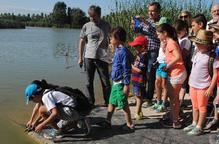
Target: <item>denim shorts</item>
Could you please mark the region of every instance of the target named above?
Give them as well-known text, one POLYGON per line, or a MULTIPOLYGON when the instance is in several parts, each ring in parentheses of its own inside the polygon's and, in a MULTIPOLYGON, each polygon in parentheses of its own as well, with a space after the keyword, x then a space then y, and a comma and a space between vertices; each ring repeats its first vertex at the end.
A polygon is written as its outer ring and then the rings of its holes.
POLYGON ((160 63, 156 71, 156 76, 162 77, 163 78, 167 78, 168 75, 167 72, 163 71, 163 68, 167 66, 167 64, 165 63, 160 63))
POLYGON ((146 95, 146 88, 142 86, 137 86, 133 85, 132 90, 132 92, 134 96, 138 96, 145 97, 146 95))
POLYGON ((169 77, 170 83, 173 84, 183 84, 187 77, 187 72, 185 71, 183 72, 177 76, 171 77, 169 77))

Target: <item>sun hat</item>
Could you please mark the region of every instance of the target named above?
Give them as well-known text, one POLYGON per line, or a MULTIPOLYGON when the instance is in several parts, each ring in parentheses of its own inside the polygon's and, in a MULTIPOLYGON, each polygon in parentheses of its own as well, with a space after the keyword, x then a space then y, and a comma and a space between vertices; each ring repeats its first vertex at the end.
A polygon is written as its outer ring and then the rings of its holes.
POLYGON ((134 40, 134 41, 128 43, 129 45, 134 47, 135 46, 140 46, 138 45, 143 46, 147 46, 148 44, 148 39, 144 36, 137 36, 134 40))
POLYGON ((197 35, 195 36, 190 36, 189 39, 194 42, 200 44, 202 44, 212 46, 213 44, 213 33, 211 31, 205 30, 200 29, 197 33, 197 35))
POLYGON ((162 24, 166 23, 170 24, 170 20, 166 17, 161 17, 159 21, 154 24, 157 26, 158 26, 162 24))
POLYGON ((217 23, 213 23, 209 24, 209 27, 212 28, 219 30, 219 20, 217 23))
POLYGON ((38 86, 35 84, 31 84, 27 86, 25 90, 25 92, 26 104, 28 104, 30 100, 30 99, 32 96, 33 95, 37 92, 37 90, 38 86))

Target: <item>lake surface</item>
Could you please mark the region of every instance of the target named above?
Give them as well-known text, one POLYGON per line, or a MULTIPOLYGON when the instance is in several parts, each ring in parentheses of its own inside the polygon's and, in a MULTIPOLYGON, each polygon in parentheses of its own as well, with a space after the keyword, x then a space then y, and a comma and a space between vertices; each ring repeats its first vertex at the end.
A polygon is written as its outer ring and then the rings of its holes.
MULTIPOLYGON (((23 143, 21 144, 30 143, 34 143, 29 138, 20 124, 25 124, 29 118, 34 105, 31 102, 29 105, 25 105, 24 96, 24 89, 33 79, 45 79, 50 83, 61 85, 65 85, 80 89, 84 92, 85 80, 85 76, 84 70, 79 68, 77 64, 78 46, 80 30, 68 29, 35 28, 29 27, 25 29, 6 29, 0 30, 0 92, 1 90, 0 99, 0 135, 1 143, 23 143)), ((96 80, 96 92, 98 104, 102 100, 101 93, 97 89, 100 83, 96 80)))

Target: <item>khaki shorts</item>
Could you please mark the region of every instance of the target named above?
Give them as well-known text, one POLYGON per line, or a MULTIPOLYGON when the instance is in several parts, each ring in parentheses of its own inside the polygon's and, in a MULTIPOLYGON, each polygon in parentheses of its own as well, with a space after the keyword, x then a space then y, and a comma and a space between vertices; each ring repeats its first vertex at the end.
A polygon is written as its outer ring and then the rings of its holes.
POLYGON ((171 84, 183 84, 187 77, 187 72, 185 71, 183 72, 177 76, 171 77, 169 77, 169 80, 171 84))

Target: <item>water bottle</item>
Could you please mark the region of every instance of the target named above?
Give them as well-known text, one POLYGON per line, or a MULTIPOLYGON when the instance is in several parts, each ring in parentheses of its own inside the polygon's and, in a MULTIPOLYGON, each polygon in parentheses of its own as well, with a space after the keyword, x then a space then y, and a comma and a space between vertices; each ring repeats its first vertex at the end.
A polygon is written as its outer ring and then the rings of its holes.
POLYGON ((219 46, 217 46, 215 50, 215 53, 216 57, 219 57, 219 46))
POLYGON ((135 17, 137 16, 134 16, 133 18, 133 19, 135 23, 134 28, 134 32, 135 32, 141 28, 141 24, 140 26, 141 23, 139 19, 135 17))

